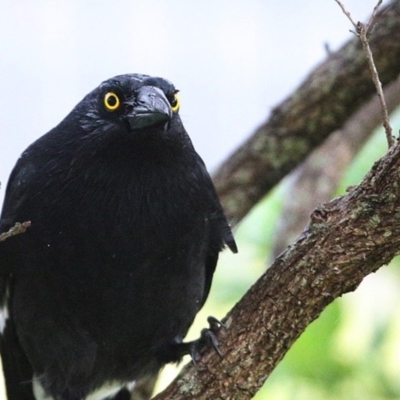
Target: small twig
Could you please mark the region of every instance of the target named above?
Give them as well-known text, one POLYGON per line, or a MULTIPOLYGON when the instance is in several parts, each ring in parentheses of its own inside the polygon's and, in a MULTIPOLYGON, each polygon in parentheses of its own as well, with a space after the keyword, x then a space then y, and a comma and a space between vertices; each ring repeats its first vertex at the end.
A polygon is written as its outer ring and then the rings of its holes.
POLYGON ((371 71, 372 77, 374 83, 380 100, 382 111, 383 122, 389 147, 394 146, 394 139, 392 135, 392 128, 390 124, 388 112, 387 107, 382 88, 382 86, 373 58, 368 41, 367 36, 367 29, 363 24, 359 23, 359 27, 358 32, 363 45, 365 51, 367 55, 368 64, 371 71))
POLYGON ((11 228, 6 232, 0 234, 0 242, 4 241, 10 237, 14 236, 18 234, 23 233, 31 226, 31 221, 26 221, 22 223, 17 222, 12 228, 11 228))
MULTIPOLYGON (((339 0, 335 0, 338 5, 339 5, 343 12, 348 18, 355 28, 357 28, 357 25, 352 18, 350 13, 348 12, 344 6, 339 0)), ((353 32, 352 30, 351 32, 353 32)))
POLYGON ((372 25, 373 21, 374 20, 379 8, 382 3, 382 0, 378 0, 378 2, 375 7, 374 6, 373 12, 367 24, 366 25, 366 31, 368 32, 372 25))
POLYGON ((394 145, 394 139, 392 135, 392 128, 390 124, 389 117, 381 83, 379 77, 373 58, 373 56, 369 45, 368 34, 373 24, 374 19, 383 0, 378 0, 378 2, 374 8, 371 16, 366 25, 360 22, 355 23, 350 14, 339 0, 335 0, 345 14, 356 29, 355 33, 360 39, 367 57, 368 64, 370 69, 373 81, 379 97, 381 106, 383 123, 385 130, 388 146, 390 147, 394 145))

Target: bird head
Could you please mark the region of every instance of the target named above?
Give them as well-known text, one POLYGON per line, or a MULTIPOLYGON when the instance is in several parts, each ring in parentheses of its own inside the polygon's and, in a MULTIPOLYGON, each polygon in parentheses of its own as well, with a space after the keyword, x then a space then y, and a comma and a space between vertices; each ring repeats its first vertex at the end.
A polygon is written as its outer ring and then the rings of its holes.
POLYGON ((117 76, 106 81, 86 96, 77 106, 73 114, 79 113, 80 125, 89 133, 113 131, 150 131, 154 130, 163 131, 167 130, 173 118, 177 118, 180 102, 174 85, 166 79, 138 74, 127 74, 117 76))

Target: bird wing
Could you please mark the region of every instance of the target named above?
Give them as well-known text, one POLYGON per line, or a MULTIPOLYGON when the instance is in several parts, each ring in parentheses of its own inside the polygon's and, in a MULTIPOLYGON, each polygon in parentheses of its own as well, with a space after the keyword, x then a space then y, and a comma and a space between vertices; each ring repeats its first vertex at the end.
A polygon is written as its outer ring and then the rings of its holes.
POLYGON ((220 203, 213 183, 203 161, 199 158, 199 165, 207 183, 206 185, 209 196, 209 200, 211 205, 209 217, 210 234, 208 251, 205 266, 205 287, 202 305, 203 305, 207 298, 210 290, 213 276, 217 264, 220 251, 226 246, 234 253, 238 252, 237 246, 230 226, 220 203))
MULTIPOLYGON (((13 279, 11 273, 17 268, 13 264, 11 256, 13 252, 18 251, 15 245, 18 240, 18 235, 0 242, 0 351, 2 360, 4 375, 7 382, 7 396, 9 400, 35 400, 32 390, 31 382, 33 374, 32 368, 20 344, 13 321, 9 314, 10 300, 12 297, 12 283, 13 279), (27 384, 21 384, 22 381, 27 384)), ((17 222, 24 222, 22 221, 14 221, 14 211, 23 200, 26 195, 24 185, 18 185, 14 184, 21 178, 21 169, 18 165, 13 171, 10 177, 6 193, 6 197, 2 214, 0 221, 0 233, 6 232, 17 222)))

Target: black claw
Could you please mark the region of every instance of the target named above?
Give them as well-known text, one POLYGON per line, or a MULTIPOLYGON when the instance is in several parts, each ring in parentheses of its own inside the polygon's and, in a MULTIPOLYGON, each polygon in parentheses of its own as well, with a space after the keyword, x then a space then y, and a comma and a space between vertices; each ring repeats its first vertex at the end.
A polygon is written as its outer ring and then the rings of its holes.
POLYGON ((201 358, 200 352, 203 347, 210 345, 222 360, 223 355, 219 349, 219 345, 216 333, 222 328, 226 330, 227 328, 223 323, 214 317, 210 316, 207 320, 209 324, 209 328, 205 328, 201 332, 200 338, 191 342, 183 343, 178 339, 164 348, 158 355, 161 361, 165 363, 170 362, 179 362, 183 356, 189 354, 196 369, 196 370, 201 371, 198 364, 201 358))
POLYGON ((190 347, 190 354, 192 361, 193 364, 197 371, 201 371, 201 369, 199 367, 197 362, 199 361, 201 357, 197 347, 198 343, 198 341, 194 341, 190 347))
POLYGON ((201 371, 198 365, 198 361, 201 359, 200 352, 201 348, 206 345, 210 345, 219 356, 222 360, 223 356, 219 348, 219 344, 216 336, 214 332, 217 332, 221 327, 226 329, 225 325, 222 324, 219 320, 214 317, 210 316, 207 320, 209 324, 209 328, 202 329, 200 338, 190 343, 190 353, 194 367, 199 371, 201 371))
POLYGON ((201 337, 197 340, 193 342, 193 352, 196 356, 196 360, 194 359, 192 354, 192 359, 197 369, 196 363, 200 358, 199 350, 205 345, 210 345, 219 356, 222 360, 223 356, 219 348, 219 344, 216 335, 216 333, 220 328, 227 329, 225 325, 220 321, 216 318, 212 316, 208 316, 207 320, 209 324, 209 328, 203 329, 201 333, 201 337))
POLYGON ((221 327, 222 328, 227 331, 227 327, 221 321, 216 318, 212 316, 209 316, 207 319, 208 324, 209 322, 210 330, 214 331, 218 331, 221 327))
POLYGON ((202 336, 206 342, 210 344, 220 357, 222 360, 223 356, 219 349, 219 343, 216 336, 212 330, 210 329, 204 329, 202 332, 202 336))

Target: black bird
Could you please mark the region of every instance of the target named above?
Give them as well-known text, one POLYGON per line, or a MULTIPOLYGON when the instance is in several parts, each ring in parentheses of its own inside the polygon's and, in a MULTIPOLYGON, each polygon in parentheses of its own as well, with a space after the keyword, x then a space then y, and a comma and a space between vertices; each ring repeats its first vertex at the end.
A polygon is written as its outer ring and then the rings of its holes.
POLYGON ((197 342, 184 343, 183 339, 195 316, 207 298, 219 253, 226 244, 234 253, 238 250, 204 163, 194 149, 178 114, 179 102, 175 86, 165 79, 137 74, 125 74, 107 80, 85 97, 59 125, 33 143, 20 157, 10 177, 0 223, 0 232, 6 231, 17 222, 32 221, 28 231, 0 243, 0 304, 1 352, 9 400, 99 400, 121 395, 126 387, 155 374, 167 363, 180 360, 183 355, 192 352, 197 342))

